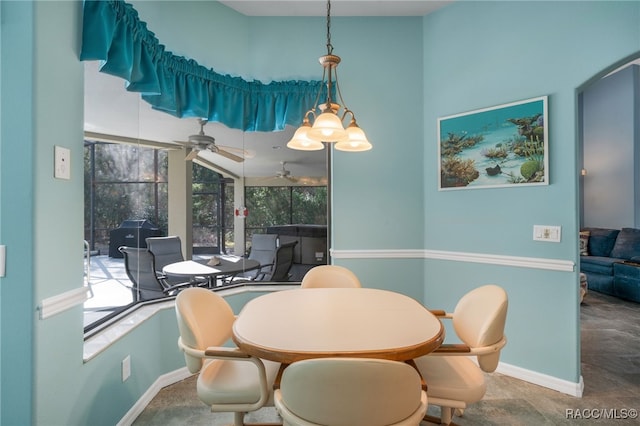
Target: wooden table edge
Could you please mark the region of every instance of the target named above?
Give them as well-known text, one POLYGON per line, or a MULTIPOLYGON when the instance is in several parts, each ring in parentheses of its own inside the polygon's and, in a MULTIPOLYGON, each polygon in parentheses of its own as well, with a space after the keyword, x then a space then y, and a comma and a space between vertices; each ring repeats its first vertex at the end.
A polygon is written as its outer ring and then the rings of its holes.
POLYGON ((430 353, 437 349, 444 342, 444 326, 440 323, 439 331, 434 337, 429 340, 416 345, 386 350, 354 351, 302 351, 286 352, 275 351, 267 347, 252 344, 243 340, 241 337, 237 336, 234 329, 232 335, 232 339, 240 350, 261 359, 288 364, 307 359, 333 357, 385 359, 395 361, 405 361, 421 357, 430 353))

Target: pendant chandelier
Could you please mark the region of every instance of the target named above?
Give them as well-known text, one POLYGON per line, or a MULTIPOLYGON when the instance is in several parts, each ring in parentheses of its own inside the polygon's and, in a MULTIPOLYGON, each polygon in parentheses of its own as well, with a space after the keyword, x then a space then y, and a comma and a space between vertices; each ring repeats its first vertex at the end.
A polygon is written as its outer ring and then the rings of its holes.
POLYGON ((330 22, 331 0, 327 0, 327 54, 320 57, 319 61, 323 67, 323 84, 326 80, 327 92, 326 102, 318 105, 320 90, 312 109, 306 112, 302 124, 296 131, 292 139, 287 144, 287 148, 310 151, 324 149, 324 143, 335 143, 335 150, 357 152, 370 150, 372 146, 362 129, 357 125, 354 113, 345 106, 338 83, 337 67, 341 60, 339 56, 333 54, 333 47, 331 43, 330 22), (332 97, 334 88, 341 104, 335 103, 332 97), (345 130, 343 122, 350 115, 350 121, 345 130), (316 115, 319 109, 320 114, 316 115), (310 122, 313 117, 313 124, 310 122))

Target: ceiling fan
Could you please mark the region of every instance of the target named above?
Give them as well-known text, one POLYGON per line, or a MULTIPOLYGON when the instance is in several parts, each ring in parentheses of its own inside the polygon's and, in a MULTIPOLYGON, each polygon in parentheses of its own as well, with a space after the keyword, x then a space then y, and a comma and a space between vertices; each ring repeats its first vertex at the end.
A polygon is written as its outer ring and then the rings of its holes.
POLYGON ((286 163, 286 161, 282 161, 280 163, 281 165, 281 169, 277 171, 275 175, 277 178, 284 179, 294 182, 298 180, 292 176, 291 175, 291 171, 286 169, 285 167, 286 163))
POLYGON ((199 119, 200 131, 198 134, 191 135, 188 137, 188 141, 174 141, 188 148, 191 148, 191 152, 184 158, 187 161, 195 159, 200 151, 207 150, 237 162, 243 162, 245 157, 250 157, 249 152, 244 149, 226 146, 217 145, 214 138, 205 134, 203 130, 208 121, 204 119, 199 119), (230 151, 236 151, 239 155, 234 154, 230 151))

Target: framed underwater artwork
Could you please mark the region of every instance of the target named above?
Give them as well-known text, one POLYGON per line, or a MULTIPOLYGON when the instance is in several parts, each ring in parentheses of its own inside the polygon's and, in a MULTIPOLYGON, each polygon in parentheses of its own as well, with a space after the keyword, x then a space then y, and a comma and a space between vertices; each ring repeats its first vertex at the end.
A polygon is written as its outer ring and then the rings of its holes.
POLYGON ((438 134, 439 190, 473 189, 480 188, 513 187, 549 184, 548 167, 548 130, 547 95, 525 100, 481 109, 444 117, 438 119, 438 134))

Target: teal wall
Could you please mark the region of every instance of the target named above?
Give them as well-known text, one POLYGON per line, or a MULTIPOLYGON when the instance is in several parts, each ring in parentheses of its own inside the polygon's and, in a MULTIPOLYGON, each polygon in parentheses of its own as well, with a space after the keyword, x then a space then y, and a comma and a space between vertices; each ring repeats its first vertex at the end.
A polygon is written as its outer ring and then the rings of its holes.
MULTIPOLYGON (((359 124, 365 131, 374 148, 370 151, 355 154, 334 151, 333 186, 333 224, 332 247, 339 250, 364 249, 415 249, 423 247, 423 175, 424 171, 423 101, 422 25, 421 18, 365 18, 332 20, 336 35, 334 45, 337 52, 344 57, 339 70, 340 82, 347 105, 355 112, 359 124)), ((372 286, 385 285, 374 281, 384 267, 373 268, 365 279, 372 286)))
POLYGON ((196 60, 200 64, 213 69, 220 74, 245 75, 250 67, 251 57, 248 53, 250 38, 250 21, 244 16, 214 1, 160 1, 134 0, 129 2, 138 13, 141 20, 148 23, 150 29, 167 50, 177 55, 196 60))
MULTIPOLYGON (((459 2, 424 18, 424 66, 425 72, 424 113, 425 177, 424 196, 425 248, 455 252, 553 259, 577 262, 578 199, 577 138, 577 90, 587 81, 623 58, 640 51, 640 2, 459 2), (437 192, 437 117, 543 95, 549 95, 549 186, 437 192), (562 226, 562 240, 559 244, 532 241, 533 224, 562 226)), ((425 264, 425 303, 453 307, 455 300, 471 287, 490 282, 505 286, 510 298, 507 331, 509 342, 503 353, 503 362, 572 382, 579 382, 579 307, 576 300, 578 272, 573 273, 433 260, 425 264)))
POLYGON ((31 424, 31 406, 33 387, 33 355, 34 351, 33 332, 34 323, 33 246, 34 230, 32 225, 34 210, 33 188, 34 184, 34 148, 33 144, 34 132, 32 124, 34 117, 33 103, 28 100, 33 98, 35 90, 32 83, 34 68, 33 48, 34 38, 32 22, 34 18, 33 4, 26 2, 4 2, 0 3, 0 225, 0 244, 7 245, 7 259, 6 276, 0 280, 0 424, 14 425, 31 424))
MULTIPOLYGON (((425 302, 428 306, 450 308, 463 293, 480 283, 493 282, 503 285, 509 293, 508 343, 502 361, 520 368, 574 383, 579 381, 579 334, 576 273, 429 258, 430 251, 503 255, 577 262, 576 90, 595 75, 640 50, 640 2, 458 2, 424 18, 334 18, 332 29, 335 52, 343 58, 339 71, 342 93, 375 147, 364 154, 336 153, 334 160, 333 247, 337 250, 413 251, 411 255, 361 258, 343 256, 336 261, 354 269, 368 287, 395 289, 425 302), (540 95, 549 95, 550 157, 550 186, 437 192, 437 117, 540 95), (532 224, 562 225, 561 244, 532 242, 532 224)), ((3 1, 1 42, 0 243, 8 245, 7 277, 0 279, 1 375, 0 413, 2 424, 75 425, 107 425, 117 423, 159 376, 184 366, 176 347, 177 333, 173 311, 167 310, 155 316, 87 363, 82 363, 82 306, 40 321, 36 306, 45 298, 78 288, 82 282, 82 65, 78 60, 82 3, 77 1, 25 2, 3 1), (53 145, 61 145, 72 149, 72 180, 53 180, 53 145), (120 362, 130 354, 133 376, 123 384, 120 379, 120 362)), ((134 2, 142 17, 170 51, 189 56, 220 71, 259 79, 319 78, 321 71, 316 58, 324 53, 324 18, 246 18, 220 5, 203 2, 134 2)), ((237 311, 250 295, 230 299, 237 311)))

